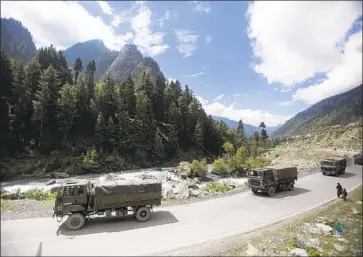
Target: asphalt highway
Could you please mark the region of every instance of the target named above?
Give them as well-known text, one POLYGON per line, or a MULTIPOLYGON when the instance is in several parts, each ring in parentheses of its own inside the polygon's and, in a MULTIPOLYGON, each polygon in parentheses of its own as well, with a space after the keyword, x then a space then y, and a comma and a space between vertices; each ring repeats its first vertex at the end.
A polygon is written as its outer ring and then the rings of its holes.
POLYGON ((162 255, 206 242, 251 231, 265 225, 294 215, 315 207, 337 197, 335 188, 337 181, 349 191, 362 183, 362 166, 350 165, 344 174, 338 177, 323 176, 320 172, 297 180, 293 191, 277 192, 273 198, 262 195, 255 195, 249 191, 234 195, 190 204, 159 208, 155 208, 150 220, 143 223, 137 222, 132 218, 125 219, 119 218, 92 218, 80 231, 68 231, 62 223, 57 223, 56 219, 48 218, 1 221, 1 256, 36 256, 40 242, 42 244, 42 256, 64 256, 73 255, 94 256, 157 255, 162 255))

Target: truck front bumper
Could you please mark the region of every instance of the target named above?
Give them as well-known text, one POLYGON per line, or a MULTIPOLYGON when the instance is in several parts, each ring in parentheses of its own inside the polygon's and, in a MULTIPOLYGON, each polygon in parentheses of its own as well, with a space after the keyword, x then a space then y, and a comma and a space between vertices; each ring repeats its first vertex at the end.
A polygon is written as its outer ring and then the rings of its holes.
POLYGON ((252 187, 250 188, 258 191, 266 192, 264 191, 268 190, 262 185, 260 186, 254 185, 249 186, 252 187))

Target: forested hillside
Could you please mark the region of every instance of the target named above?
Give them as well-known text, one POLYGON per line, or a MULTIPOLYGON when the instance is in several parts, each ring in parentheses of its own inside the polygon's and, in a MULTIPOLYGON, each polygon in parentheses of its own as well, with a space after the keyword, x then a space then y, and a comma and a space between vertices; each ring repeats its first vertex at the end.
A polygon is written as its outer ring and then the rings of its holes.
MULTIPOLYGON (((160 74, 153 78, 144 71, 135 81, 130 75, 123 81, 116 83, 109 75, 102 81, 94 83, 95 64, 93 60, 84 65, 79 57, 74 64, 68 64, 62 51, 58 51, 52 46, 39 49, 38 55, 25 65, 17 60, 8 58, 2 51, 1 58, 1 108, 0 127, 1 179, 12 177, 14 170, 9 163, 9 158, 25 158, 34 156, 31 166, 25 170, 23 166, 18 172, 31 174, 39 170, 40 160, 53 156, 58 156, 55 161, 44 166, 43 171, 49 172, 55 169, 73 169, 69 172, 78 173, 97 172, 126 169, 132 167, 147 167, 159 165, 171 160, 181 160, 206 157, 214 158, 223 154, 224 143, 230 142, 234 150, 229 147, 229 153, 235 152, 239 147, 244 146, 244 158, 256 158, 260 135, 256 133, 248 139, 244 132, 243 124, 241 120, 236 131, 230 130, 224 122, 217 122, 205 113, 200 103, 188 87, 182 88, 179 81, 167 83, 160 74), (74 67, 73 76, 68 66, 74 67)), ((261 132, 261 141, 266 146, 276 143, 268 141, 264 128, 261 132)))
POLYGON ((28 61, 32 57, 36 55, 36 48, 33 41, 31 34, 27 29, 23 27, 22 23, 16 20, 12 19, 1 18, 1 49, 10 57, 15 58, 22 61, 28 61))
POLYGON ((110 66, 116 58, 119 52, 115 51, 112 51, 104 45, 103 41, 99 40, 90 40, 85 42, 75 44, 69 48, 64 51, 64 54, 69 64, 74 64, 77 58, 80 58, 84 64, 86 64, 93 60, 95 61, 96 69, 94 77, 97 82, 105 72, 110 66))
POLYGON ((317 131, 318 128, 329 127, 336 125, 344 126, 357 121, 362 121, 362 104, 363 84, 344 93, 327 98, 313 105, 304 111, 299 113, 289 120, 282 126, 273 133, 273 137, 287 137, 310 133, 317 131))

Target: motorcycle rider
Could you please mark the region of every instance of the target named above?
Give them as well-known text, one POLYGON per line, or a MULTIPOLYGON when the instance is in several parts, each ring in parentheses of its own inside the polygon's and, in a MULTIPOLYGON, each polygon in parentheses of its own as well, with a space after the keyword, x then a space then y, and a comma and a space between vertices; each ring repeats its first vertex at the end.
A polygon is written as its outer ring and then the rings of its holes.
POLYGON ((337 197, 340 197, 341 194, 343 189, 341 185, 339 184, 341 183, 337 183, 336 190, 337 188, 337 197))

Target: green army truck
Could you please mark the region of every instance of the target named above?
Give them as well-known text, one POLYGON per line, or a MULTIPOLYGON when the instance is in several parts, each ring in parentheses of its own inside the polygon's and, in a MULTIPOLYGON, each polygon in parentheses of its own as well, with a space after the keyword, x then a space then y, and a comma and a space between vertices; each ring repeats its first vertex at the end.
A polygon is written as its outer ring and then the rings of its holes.
POLYGON ((361 153, 355 154, 353 157, 354 161, 354 165, 363 165, 363 152, 361 153))
POLYGON ((328 158, 321 161, 321 171, 323 175, 332 175, 337 176, 344 173, 347 165, 347 160, 344 158, 336 159, 332 158, 328 158))
POLYGON ((295 182, 297 179, 297 167, 287 167, 267 166, 269 167, 249 169, 248 174, 248 180, 251 191, 255 194, 260 191, 263 193, 267 193, 267 195, 271 196, 275 195, 277 189, 293 190, 295 182))
POLYGON ((68 182, 60 186, 55 201, 53 219, 56 215, 58 223, 62 220, 64 216, 68 216, 66 223, 68 229, 73 230, 79 230, 85 225, 86 219, 93 215, 118 216, 124 217, 126 216, 135 215, 137 221, 144 222, 150 218, 152 207, 161 205, 162 195, 162 185, 160 181, 150 180, 104 180, 94 183, 88 181, 68 182))

